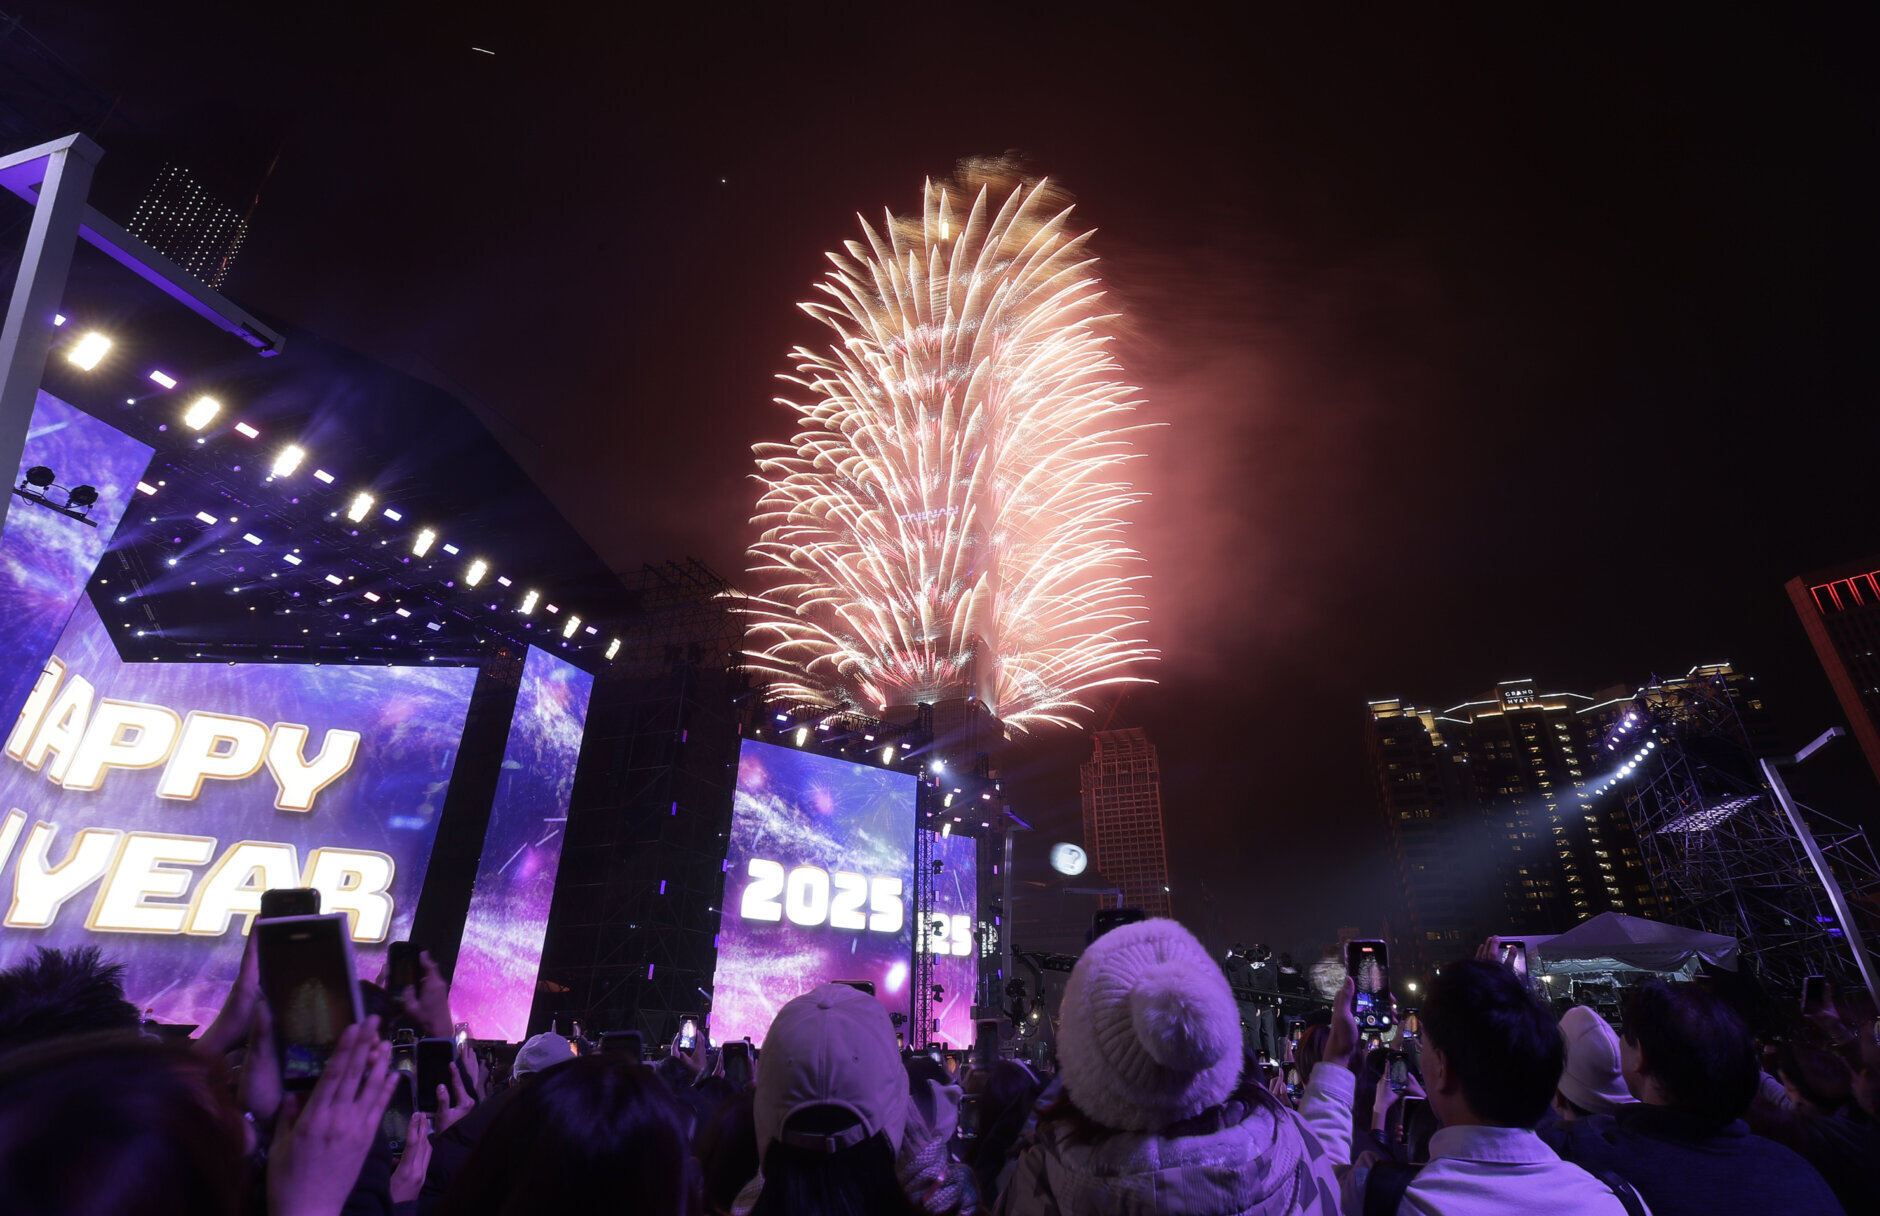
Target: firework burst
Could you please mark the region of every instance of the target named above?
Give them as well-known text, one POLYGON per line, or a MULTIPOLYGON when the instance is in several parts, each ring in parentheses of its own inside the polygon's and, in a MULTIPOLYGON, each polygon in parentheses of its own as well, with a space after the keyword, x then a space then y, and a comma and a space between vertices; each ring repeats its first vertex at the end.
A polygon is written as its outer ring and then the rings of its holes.
POLYGON ((800 431, 790 443, 755 446, 762 492, 756 516, 749 660, 780 698, 880 708, 975 695, 1008 725, 1072 724, 1092 689, 1143 680, 1130 669, 1154 654, 1141 639, 1140 557, 1124 542, 1125 516, 1142 498, 1124 477, 1136 398, 1110 351, 1110 322, 1086 233, 1071 230, 1068 201, 1047 182, 1024 183, 970 168, 956 183, 927 183, 920 215, 862 224, 862 240, 848 241, 805 311, 833 331, 827 348, 794 350, 793 396, 777 399, 796 414, 800 431))

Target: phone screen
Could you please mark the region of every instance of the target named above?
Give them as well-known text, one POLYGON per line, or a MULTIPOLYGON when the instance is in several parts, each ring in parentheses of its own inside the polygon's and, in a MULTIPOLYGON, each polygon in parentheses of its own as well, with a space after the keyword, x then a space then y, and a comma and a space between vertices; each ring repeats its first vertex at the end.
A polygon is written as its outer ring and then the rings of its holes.
POLYGON ((256 920, 257 954, 262 989, 268 1003, 280 1059, 282 1083, 286 1088, 310 1088, 322 1072, 342 1030, 363 1018, 344 913, 256 920))
POLYGON ((697 1046, 698 1025, 694 1019, 688 1018, 683 1021, 679 1041, 680 1050, 691 1051, 697 1046))
POLYGON ((1406 1096, 1397 1102, 1399 1122, 1396 1131, 1396 1141, 1400 1144, 1410 1144, 1413 1123, 1419 1115, 1425 1100, 1420 1098, 1406 1096))
POLYGON ((1515 975, 1525 977, 1528 973, 1528 962, 1525 942, 1517 941, 1504 941, 1500 943, 1500 962, 1512 970, 1515 975))
POLYGON ((449 1091, 449 1073, 456 1056, 454 1040, 441 1038, 426 1038, 416 1044, 416 1072, 417 1108, 427 1113, 436 1113, 438 1106, 437 1088, 443 1085, 449 1091))
POLYGON ((419 949, 410 942, 394 941, 388 945, 387 964, 387 991, 395 996, 408 988, 415 989, 418 985, 420 976, 419 949))
POLYGON ((1389 1028, 1393 1023, 1392 1005, 1388 969, 1388 947, 1382 940, 1353 939, 1346 945, 1346 970, 1354 981, 1353 1012, 1360 1030, 1370 1032, 1389 1028))
POLYGON ((1409 1071, 1408 1060, 1402 1052, 1391 1052, 1388 1065, 1390 1089, 1398 1093, 1402 1093, 1408 1088, 1409 1071))
POLYGON ((981 1134, 983 1095, 975 1094, 963 1096, 959 1101, 958 1133, 961 1138, 975 1138, 981 1134))
POLYGON ((401 1152, 409 1129, 409 1122, 414 1109, 414 1084, 416 1065, 414 1044, 393 1044, 390 1067, 398 1076, 398 1081, 381 1122, 381 1131, 390 1142, 394 1153, 401 1152))
POLYGON ((639 1031, 615 1031, 603 1033, 600 1045, 601 1054, 621 1054, 635 1060, 644 1060, 643 1037, 639 1031))
POLYGON ((320 892, 314 888, 274 888, 262 891, 258 918, 273 919, 297 916, 320 915, 322 906, 320 892))

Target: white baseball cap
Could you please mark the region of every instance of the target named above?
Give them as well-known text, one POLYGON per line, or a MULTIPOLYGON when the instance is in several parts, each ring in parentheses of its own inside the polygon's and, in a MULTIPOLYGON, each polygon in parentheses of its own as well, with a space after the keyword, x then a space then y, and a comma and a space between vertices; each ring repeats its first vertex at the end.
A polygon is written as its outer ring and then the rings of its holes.
POLYGON ((764 1039, 758 1065, 754 1115, 761 1159, 772 1142, 832 1153, 884 1133, 898 1153, 905 1122, 910 1082, 897 1050, 891 1018, 879 1001, 853 987, 826 983, 782 1006, 764 1039), (785 1130, 785 1124, 796 1112, 815 1107, 835 1107, 851 1112, 859 1122, 830 1135, 785 1130))

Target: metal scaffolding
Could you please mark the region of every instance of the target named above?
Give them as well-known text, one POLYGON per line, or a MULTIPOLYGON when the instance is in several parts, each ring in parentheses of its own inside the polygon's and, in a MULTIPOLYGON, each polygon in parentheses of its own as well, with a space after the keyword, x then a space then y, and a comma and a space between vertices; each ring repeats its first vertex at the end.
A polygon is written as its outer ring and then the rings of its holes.
POLYGON ((1863 983, 1871 969, 1870 943, 1880 939, 1880 865, 1864 832, 1802 805, 1789 803, 1770 762, 1756 763, 1730 688, 1720 679, 1687 681, 1675 696, 1639 697, 1655 744, 1630 777, 1624 800, 1666 920, 1735 937, 1770 989, 1795 993, 1809 974, 1835 977, 1840 984, 1863 983))

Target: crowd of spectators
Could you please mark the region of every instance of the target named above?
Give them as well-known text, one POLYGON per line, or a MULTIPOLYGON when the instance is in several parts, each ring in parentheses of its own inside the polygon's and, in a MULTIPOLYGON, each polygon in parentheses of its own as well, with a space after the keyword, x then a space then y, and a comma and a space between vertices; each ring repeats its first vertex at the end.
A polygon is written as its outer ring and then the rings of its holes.
POLYGON ((1147 919, 1093 940, 1070 975, 1057 1022, 1054 1068, 903 1052, 885 1006, 857 988, 825 983, 785 1003, 759 1045, 673 1042, 654 1063, 553 1032, 534 1036, 498 1068, 464 1051, 424 1111, 385 1117, 407 1076, 392 1067, 395 1038, 450 1036, 449 986, 427 954, 416 986, 394 993, 363 984, 366 1018, 346 1029, 310 1091, 284 1087, 252 949, 219 1017, 194 1040, 152 1034, 97 951, 49 951, 0 974, 0 1212, 25 1216, 359 1216, 627 1212, 664 1216, 1051 1216, 1560 1213, 1594 1216, 1761 1216, 1880 1212, 1880 1023, 1863 1000, 1844 997, 1780 1025, 1721 985, 1650 981, 1629 989, 1617 1025, 1589 1007, 1556 1012, 1488 946, 1428 976, 1410 1024, 1383 1039, 1359 1033, 1348 980, 1325 1017, 1295 1033, 1280 1060, 1250 1051, 1242 1013, 1218 964, 1175 921, 1147 919))

